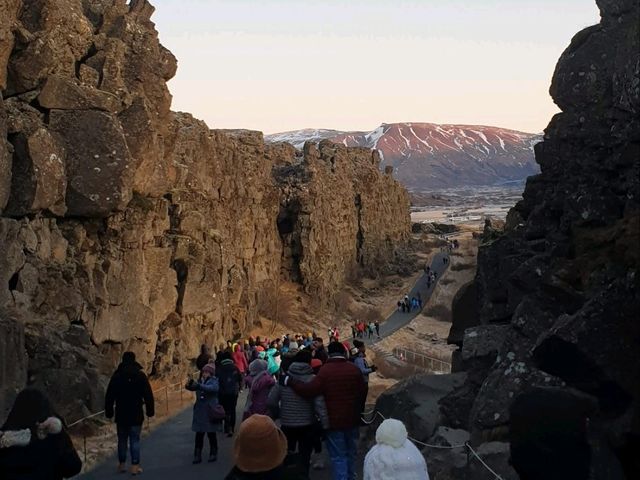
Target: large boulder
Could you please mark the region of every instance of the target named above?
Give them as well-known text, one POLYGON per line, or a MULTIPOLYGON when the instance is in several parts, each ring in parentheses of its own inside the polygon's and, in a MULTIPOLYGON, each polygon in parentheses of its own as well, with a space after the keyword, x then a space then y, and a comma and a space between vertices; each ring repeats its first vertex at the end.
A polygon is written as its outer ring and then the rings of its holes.
POLYGON ((442 375, 417 375, 395 385, 380 396, 377 401, 376 408, 385 418, 394 418, 402 421, 406 425, 410 435, 420 441, 425 441, 432 436, 438 425, 442 423, 442 417, 439 406, 440 399, 463 384, 466 378, 465 373, 442 375))
POLYGON ((72 110, 100 110, 115 113, 121 108, 121 103, 116 95, 78 84, 66 78, 57 75, 53 75, 48 77, 37 98, 40 106, 47 109, 72 110))
POLYGON ((28 136, 21 133, 13 136, 13 161, 11 181, 12 183, 11 194, 6 210, 7 214, 13 216, 21 216, 35 213, 46 210, 56 215, 62 216, 66 211, 65 198, 67 183, 65 168, 65 151, 58 141, 52 136, 46 128, 41 127, 28 136))
POLYGON ((452 324, 447 341, 447 343, 462 346, 465 329, 478 325, 479 321, 477 314, 477 290, 475 282, 471 281, 461 287, 456 293, 452 301, 452 324))
POLYGON ((123 130, 116 117, 108 113, 92 110, 53 110, 50 114, 50 129, 61 137, 67 154, 66 170, 68 179, 66 200, 68 216, 102 217, 123 209, 130 201, 132 194, 132 174, 135 170, 135 164, 128 149, 123 130))

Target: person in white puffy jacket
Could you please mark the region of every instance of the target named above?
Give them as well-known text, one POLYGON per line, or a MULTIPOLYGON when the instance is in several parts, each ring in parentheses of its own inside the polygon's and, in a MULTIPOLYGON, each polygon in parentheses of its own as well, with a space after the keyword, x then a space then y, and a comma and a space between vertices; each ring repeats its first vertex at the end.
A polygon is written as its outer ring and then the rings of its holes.
POLYGON ((394 419, 388 419, 383 421, 376 432, 376 444, 370 449, 365 458, 364 467, 364 480, 429 480, 426 462, 424 457, 408 437, 407 430, 401 421, 394 419))

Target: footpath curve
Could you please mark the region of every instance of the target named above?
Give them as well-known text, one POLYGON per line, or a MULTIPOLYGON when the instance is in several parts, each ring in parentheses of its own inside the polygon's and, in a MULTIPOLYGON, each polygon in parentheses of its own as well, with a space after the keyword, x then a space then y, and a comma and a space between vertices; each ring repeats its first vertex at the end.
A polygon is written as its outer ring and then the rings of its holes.
MULTIPOLYGON (((420 293, 423 305, 423 309, 425 308, 443 274, 449 266, 449 262, 445 263, 443 259, 449 259, 449 255, 441 252, 435 255, 431 263, 430 270, 436 273, 436 278, 435 282, 431 284, 430 288, 427 287, 427 277, 426 272, 422 274, 413 287, 407 294, 410 298, 416 297, 420 293)), ((396 309, 385 321, 380 324, 380 339, 374 335, 370 340, 367 336, 362 340, 368 345, 373 345, 384 338, 391 335, 400 329, 406 326, 421 313, 421 310, 414 310, 408 313, 404 313, 396 309)))

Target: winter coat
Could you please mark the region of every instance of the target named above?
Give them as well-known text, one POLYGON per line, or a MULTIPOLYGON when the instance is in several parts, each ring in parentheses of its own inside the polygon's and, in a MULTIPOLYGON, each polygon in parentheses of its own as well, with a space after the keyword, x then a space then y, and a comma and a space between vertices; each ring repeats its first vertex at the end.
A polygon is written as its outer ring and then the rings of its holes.
POLYGON ((323 364, 327 362, 328 358, 328 355, 326 350, 324 346, 320 347, 314 351, 314 353, 313 357, 319 359, 323 364))
POLYGON ((429 480, 425 458, 418 449, 411 441, 407 439, 402 446, 395 448, 391 446, 378 444, 373 446, 366 455, 364 463, 364 471, 363 480, 394 480, 398 479, 409 480, 429 480))
POLYGON ((268 407, 267 402, 270 390, 275 385, 275 380, 265 371, 259 373, 254 377, 250 376, 246 378, 245 382, 249 385, 250 389, 247 399, 247 403, 243 415, 243 420, 254 414, 268 415, 268 407))
POLYGON ((130 363, 121 363, 109 382, 105 398, 105 417, 113 418, 115 402, 115 419, 117 424, 123 426, 137 426, 142 425, 144 420, 143 405, 145 405, 147 417, 153 417, 155 412, 153 392, 146 376, 142 371, 142 366, 136 362, 130 363))
MULTIPOLYGON (((327 410, 323 396, 317 396, 312 399, 307 399, 300 396, 294 392, 292 388, 275 385, 270 391, 268 399, 268 407, 271 412, 275 412, 279 411, 279 415, 282 426, 293 427, 300 427, 312 425, 316 423, 317 419, 320 420, 324 428, 328 428, 329 424, 327 410)), ((298 362, 293 362, 288 369, 288 374, 292 379, 307 383, 314 379, 313 370, 309 364, 298 362)))
POLYGON ((216 371, 216 377, 218 378, 219 388, 219 394, 222 395, 238 396, 242 383, 242 376, 234 363, 230 358, 222 361, 220 366, 216 371))
POLYGON ((27 429, 23 430, 0 432, 0 480, 60 480, 73 477, 79 473, 82 467, 82 463, 66 431, 62 430, 62 423, 56 419, 60 428, 54 433, 45 434, 44 438, 32 437, 31 431, 27 429))
POLYGON ((245 374, 248 370, 248 363, 247 358, 244 351, 241 350, 238 346, 233 353, 232 358, 235 365, 240 373, 245 374))
POLYGON ((361 372, 364 380, 367 384, 369 381, 369 376, 373 371, 369 366, 364 355, 360 352, 354 359, 354 364, 358 367, 361 372))
POLYGON ((204 366, 209 363, 209 362, 212 357, 209 353, 202 353, 197 357, 196 362, 196 366, 199 372, 200 371, 201 371, 204 366))
POLYGON ((275 375, 280 368, 280 355, 279 357, 278 352, 275 348, 271 348, 266 351, 266 356, 265 360, 267 360, 268 366, 268 373, 271 375, 275 375), (277 356, 277 361, 276 359, 277 356))
POLYGON ((204 381, 191 382, 186 386, 187 390, 194 391, 196 396, 196 401, 193 407, 192 432, 204 432, 209 433, 222 431, 222 422, 218 421, 214 422, 210 420, 209 414, 209 410, 219 404, 218 397, 219 386, 217 377, 211 377, 204 381))
POLYGON ((300 395, 307 398, 323 395, 325 400, 328 413, 330 430, 341 430, 354 428, 360 425, 360 411, 362 399, 366 391, 366 386, 360 371, 353 363, 348 361, 343 357, 331 357, 322 367, 316 377, 308 383, 293 381, 289 380, 294 391, 300 395))

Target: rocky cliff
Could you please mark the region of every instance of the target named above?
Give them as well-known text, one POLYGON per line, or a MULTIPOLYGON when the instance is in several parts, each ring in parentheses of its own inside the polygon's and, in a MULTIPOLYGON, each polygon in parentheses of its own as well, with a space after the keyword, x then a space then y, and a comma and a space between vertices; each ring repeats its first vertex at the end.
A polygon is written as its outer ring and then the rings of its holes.
POLYGON ((176 377, 188 371, 201 343, 217 344, 246 330, 261 316, 273 318, 280 275, 298 282, 318 301, 328 305, 350 275, 382 270, 410 233, 407 193, 398 183, 378 171, 378 158, 369 151, 309 145, 303 157, 285 145, 266 145, 259 131, 214 131, 188 114, 170 112, 171 97, 166 85, 178 66, 172 54, 160 45, 151 17, 154 9, 146 0, 1 0, 0 9, 0 237, 0 359, 3 366, 16 361, 16 370, 0 369, 0 408, 6 407, 13 392, 27 381, 46 389, 72 418, 101 408, 101 387, 123 350, 133 349, 149 374, 176 377), (299 241, 292 256, 292 231, 299 241))
MULTIPOLYGON (((454 320, 451 341, 462 346, 456 362, 468 374, 463 385, 453 385, 450 393, 440 401, 441 424, 470 432, 473 445, 493 440, 509 441, 510 411, 515 398, 534 387, 545 387, 564 402, 567 396, 573 399, 576 411, 586 396, 597 406, 590 414, 589 438, 593 455, 591 478, 637 478, 640 443, 640 322, 640 36, 640 6, 636 0, 598 1, 602 22, 577 33, 557 64, 550 92, 562 112, 553 117, 535 154, 542 173, 528 179, 523 199, 510 211, 504 232, 487 227, 478 257, 478 269, 473 288, 478 291, 474 302, 468 298, 469 287, 458 298, 460 314, 454 320), (473 306, 475 317, 463 313, 473 306)), ((512 478, 513 472, 502 470, 504 478, 512 478)), ((444 475, 435 478, 457 478, 444 475)))

